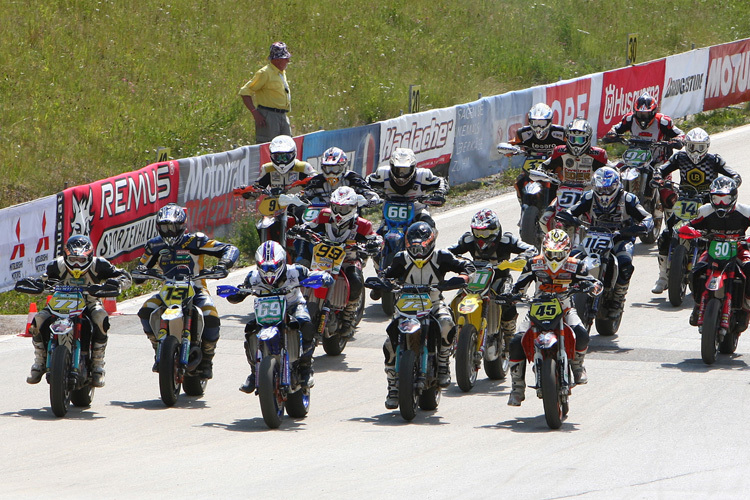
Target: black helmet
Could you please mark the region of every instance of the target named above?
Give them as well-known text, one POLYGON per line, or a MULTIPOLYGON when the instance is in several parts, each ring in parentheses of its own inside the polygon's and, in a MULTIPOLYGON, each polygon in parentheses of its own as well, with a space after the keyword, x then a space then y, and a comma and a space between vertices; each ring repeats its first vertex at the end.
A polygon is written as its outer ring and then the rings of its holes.
POLYGON ((185 232, 187 217, 182 207, 174 203, 170 203, 161 208, 158 212, 156 218, 157 231, 167 245, 172 246, 177 244, 185 232))
POLYGON ((719 176, 710 184, 710 202, 716 214, 720 217, 724 217, 733 211, 737 201, 738 193, 737 186, 734 180, 725 176, 719 176))
POLYGON ((87 272, 93 261, 94 255, 94 250, 92 242, 88 236, 82 235, 77 235, 69 238, 64 249, 64 259, 66 267, 74 278, 80 278, 83 274, 87 272))
POLYGON ((420 268, 431 257, 436 243, 437 231, 431 226, 424 222, 414 222, 407 230, 405 236, 405 244, 407 252, 420 268))

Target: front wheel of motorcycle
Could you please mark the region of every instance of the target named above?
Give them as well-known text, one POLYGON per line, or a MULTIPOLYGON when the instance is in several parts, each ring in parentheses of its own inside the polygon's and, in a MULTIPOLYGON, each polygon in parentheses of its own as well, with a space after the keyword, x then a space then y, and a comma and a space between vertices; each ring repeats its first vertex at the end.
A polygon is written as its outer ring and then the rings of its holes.
POLYGON ((177 338, 169 334, 162 342, 159 364, 159 385, 161 398, 165 405, 169 407, 175 405, 181 389, 181 384, 179 380, 179 366, 180 346, 177 338))
POLYGON ((539 223, 540 215, 539 210, 536 206, 528 205, 523 211, 520 222, 519 235, 524 242, 539 248, 540 244, 538 234, 539 236, 539 223))
POLYGON ((477 353, 477 331, 474 325, 468 323, 462 327, 459 333, 458 342, 455 358, 456 381, 460 389, 464 392, 469 392, 475 385, 479 368, 475 360, 477 353))
POLYGON ((718 298, 711 298, 705 308, 703 316, 703 322, 701 326, 701 355, 704 362, 709 365, 713 364, 716 360, 719 347, 718 332, 720 327, 722 303, 718 298))
POLYGON ((265 356, 261 362, 258 374, 258 392, 263 419, 268 427, 274 429, 280 427, 284 409, 284 402, 280 393, 281 369, 277 359, 271 356, 265 356))
POLYGON ((286 411, 289 416, 295 418, 302 418, 306 417, 309 411, 310 403, 310 398, 309 389, 301 389, 289 395, 286 404, 286 411))
MULTIPOLYGON (((644 235, 640 236, 641 241, 646 244, 652 244, 656 242, 660 234, 663 221, 662 217, 657 218, 653 218, 653 227, 651 231, 644 235)), ((653 213, 653 211, 649 209, 649 213, 653 213)))
POLYGON ((670 265, 668 271, 668 284, 667 288, 669 301, 673 306, 678 307, 681 305, 685 297, 687 284, 686 282, 687 266, 687 248, 683 245, 679 244, 674 247, 670 259, 670 265))
POLYGON ((72 363, 70 350, 65 345, 59 345, 53 350, 50 368, 50 401, 53 413, 58 417, 64 417, 67 413, 69 408, 71 393, 69 381, 71 367, 72 363))
POLYGON ((399 370, 399 408, 401 415, 404 420, 410 421, 415 418, 418 401, 418 393, 416 389, 416 384, 419 368, 414 350, 405 350, 401 356, 399 370))
POLYGON ((560 386, 556 361, 554 358, 550 357, 543 360, 541 378, 543 404, 547 425, 552 429, 559 429, 562 424, 563 410, 560 398, 560 386))

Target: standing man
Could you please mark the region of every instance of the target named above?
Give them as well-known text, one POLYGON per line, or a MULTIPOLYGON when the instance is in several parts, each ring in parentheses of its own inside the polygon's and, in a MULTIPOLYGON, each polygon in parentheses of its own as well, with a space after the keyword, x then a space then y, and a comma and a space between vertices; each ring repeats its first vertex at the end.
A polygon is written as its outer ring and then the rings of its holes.
POLYGON ((271 45, 269 57, 270 64, 266 65, 256 72, 253 78, 240 89, 239 94, 242 98, 245 105, 251 112, 255 121, 256 135, 255 139, 257 144, 269 142, 275 137, 281 135, 292 135, 289 121, 286 115, 290 110, 290 93, 285 71, 291 55, 284 42, 276 42, 271 45))

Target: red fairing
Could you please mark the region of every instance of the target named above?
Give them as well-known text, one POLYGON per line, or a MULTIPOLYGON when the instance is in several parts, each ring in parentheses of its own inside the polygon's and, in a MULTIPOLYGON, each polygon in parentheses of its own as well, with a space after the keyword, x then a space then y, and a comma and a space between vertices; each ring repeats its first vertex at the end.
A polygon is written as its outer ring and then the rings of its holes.
MULTIPOLYGON (((534 354, 534 340, 540 334, 535 327, 531 327, 522 337, 522 346, 527 359, 529 362, 533 362, 534 354)), ((566 354, 569 360, 573 359, 575 355, 575 332, 565 323, 562 335, 565 340, 565 346, 566 354)), ((554 332, 558 335, 558 343, 560 340, 561 335, 559 331, 554 332)))
POLYGON ((314 223, 319 225, 331 223, 331 212, 330 208, 323 208, 319 213, 317 217, 314 222, 314 223))
POLYGON ((357 219, 357 233, 363 236, 367 236, 373 233, 372 223, 369 220, 359 217, 357 219))

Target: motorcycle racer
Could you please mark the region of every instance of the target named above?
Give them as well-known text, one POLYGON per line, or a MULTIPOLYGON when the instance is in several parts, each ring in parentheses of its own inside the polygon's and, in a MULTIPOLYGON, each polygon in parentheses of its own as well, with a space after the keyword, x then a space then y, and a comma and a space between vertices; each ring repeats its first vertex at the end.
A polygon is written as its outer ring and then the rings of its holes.
POLYGON ((335 190, 343 186, 351 187, 356 193, 363 196, 367 201, 366 207, 381 202, 376 192, 372 190, 363 177, 357 173, 349 169, 349 160, 344 151, 337 147, 331 147, 326 150, 321 157, 320 166, 322 173, 313 176, 304 188, 305 197, 312 200, 316 198, 327 203, 335 190))

